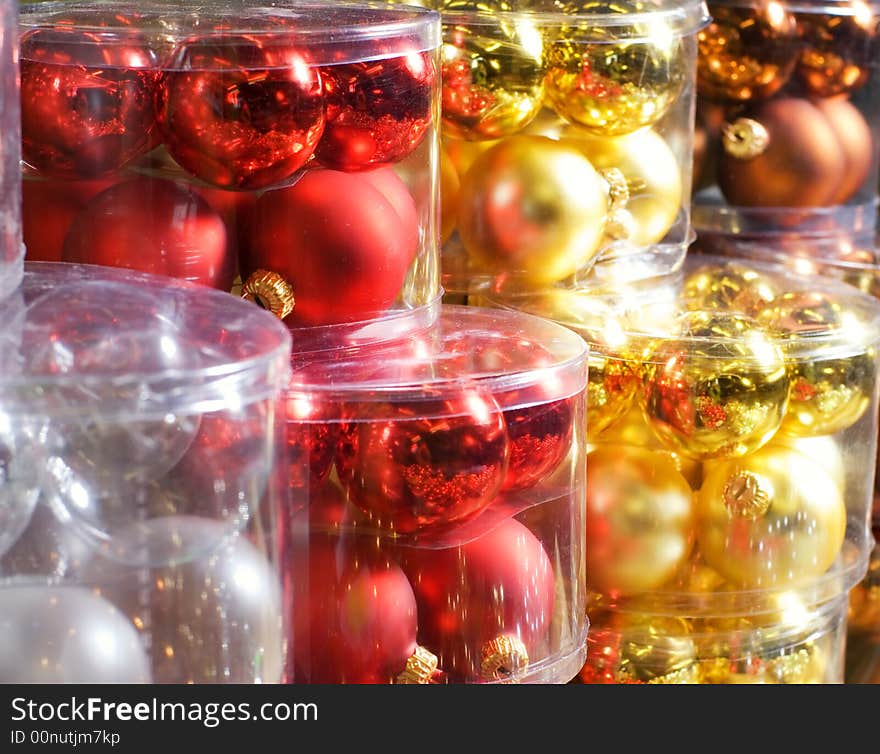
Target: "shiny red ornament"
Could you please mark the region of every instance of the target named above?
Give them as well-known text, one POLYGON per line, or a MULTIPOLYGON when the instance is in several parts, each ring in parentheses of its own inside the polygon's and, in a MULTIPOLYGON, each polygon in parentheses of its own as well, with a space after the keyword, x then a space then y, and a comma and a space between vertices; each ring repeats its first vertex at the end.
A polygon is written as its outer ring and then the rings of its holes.
POLYGON ((181 166, 202 180, 220 187, 243 189, 265 188, 285 181, 304 165, 312 154, 324 129, 324 106, 319 75, 301 52, 277 35, 218 35, 188 39, 178 46, 163 74, 157 97, 157 115, 167 148, 181 166))
POLYGON ((127 268, 184 279, 224 290, 230 290, 234 278, 235 260, 229 249, 228 233, 222 219, 192 187, 183 183, 140 177, 111 187, 94 198, 73 222, 64 244, 63 261, 127 268))
POLYGON ((429 54, 415 51, 405 55, 363 62, 324 66, 321 71, 327 108, 327 122, 325 131, 315 153, 322 165, 344 171, 358 171, 399 162, 416 149, 424 138, 432 122, 432 96, 436 78, 435 66, 429 54))
POLYGON ((543 546, 530 530, 514 519, 506 519, 499 526, 478 538, 460 546, 442 549, 400 547, 401 564, 415 590, 419 614, 419 643, 438 656, 440 667, 454 680, 506 680, 522 672, 529 661, 534 662, 547 652, 548 634, 554 607, 554 575, 551 562, 543 546), (521 645, 515 656, 495 659, 505 661, 492 663, 493 644, 506 637, 521 645))
POLYGON ((95 177, 111 172, 156 145, 157 134, 153 99, 158 75, 156 54, 143 37, 134 31, 118 30, 85 31, 69 28, 45 28, 25 33, 20 42, 22 153, 24 162, 44 174, 62 177, 95 177))
POLYGON ((283 566, 284 571, 297 575, 288 582, 287 604, 291 614, 290 650, 285 681, 295 683, 390 683, 405 670, 407 659, 416 652, 417 608, 412 588, 400 567, 376 546, 376 538, 357 538, 346 536, 314 535, 302 539, 283 566))
POLYGON ((284 395, 286 444, 287 456, 286 460, 290 487, 298 489, 317 486, 327 479, 334 459, 339 433, 334 407, 323 402, 308 392, 291 387, 284 395))
MULTIPOLYGON (((336 324, 374 318, 389 309, 399 294, 416 251, 419 234, 415 211, 403 196, 407 189, 397 177, 394 204, 365 175, 326 170, 308 171, 292 186, 266 192, 256 202, 239 242, 241 273, 245 280, 259 268, 278 273, 292 286, 295 302, 287 321, 295 326, 336 324)), ((387 174, 384 180, 390 183, 392 178, 387 174)))
POLYGON ((507 472, 509 446, 502 412, 491 396, 474 388, 464 388, 455 396, 433 398, 427 393, 423 400, 402 403, 364 402, 348 407, 341 428, 341 437, 337 457, 337 473, 349 499, 368 514, 377 526, 400 533, 409 533, 462 522, 478 514, 495 499, 507 472))
POLYGON ((508 471, 503 487, 509 490, 524 489, 535 485, 555 470, 570 451, 573 428, 573 399, 569 398, 510 409, 504 412, 510 446, 510 454, 508 471))

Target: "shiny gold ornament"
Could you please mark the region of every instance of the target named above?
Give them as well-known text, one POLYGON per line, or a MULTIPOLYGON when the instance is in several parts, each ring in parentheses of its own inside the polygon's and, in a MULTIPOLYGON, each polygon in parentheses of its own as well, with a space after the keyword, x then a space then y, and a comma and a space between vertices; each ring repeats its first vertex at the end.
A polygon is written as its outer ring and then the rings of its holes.
POLYGON ((515 136, 505 140, 480 155, 463 179, 459 199, 458 230, 474 271, 496 275, 507 273, 531 285, 542 285, 559 281, 586 265, 598 252, 608 208, 607 185, 585 157, 573 147, 538 136, 515 136))
POLYGON ((851 0, 849 8, 850 14, 829 14, 806 12, 797 14, 803 47, 797 62, 797 71, 801 81, 810 94, 820 97, 828 97, 857 90, 867 82, 876 52, 876 40, 878 19, 871 5, 860 0, 851 0))
POLYGON ((795 436, 811 436, 831 434, 844 430, 859 420, 870 405, 876 374, 874 349, 868 344, 874 339, 853 314, 838 301, 822 293, 801 291, 782 294, 773 301, 758 318, 763 325, 777 333, 782 342, 787 359, 791 386, 788 410, 781 432, 795 436), (820 337, 830 335, 836 340, 823 349, 820 337))
POLYGON ((635 594, 658 588, 674 574, 688 556, 692 547, 694 522, 691 489, 672 461, 651 451, 627 446, 601 445, 587 456, 587 501, 586 524, 587 580, 591 589, 616 595, 635 594))
POLYGON ((717 4, 711 4, 712 23, 698 33, 698 90, 700 95, 714 99, 741 102, 770 97, 782 88, 793 72, 797 59, 798 30, 794 17, 779 0, 763 0, 754 6, 717 4))
POLYGON ((643 129, 628 135, 614 138, 591 136, 574 126, 564 132, 563 141, 570 141, 580 149, 597 170, 618 169, 625 179, 628 195, 624 207, 633 220, 633 230, 624 237, 636 245, 649 245, 661 241, 677 218, 682 202, 681 170, 674 154, 665 140, 652 129, 643 129))
POLYGON ((826 472, 807 456, 785 447, 770 446, 744 458, 705 463, 703 485, 696 497, 698 546, 706 562, 733 583, 747 589, 787 588, 821 576, 834 562, 843 544, 846 526, 846 510, 840 489, 826 472))
POLYGON ((665 445, 674 451, 699 460, 742 456, 766 444, 780 427, 788 403, 789 381, 782 352, 765 331, 747 317, 718 311, 694 311, 683 314, 680 337, 659 340, 647 353, 642 374, 641 398, 649 423, 665 445))
POLYGON ((777 286, 769 277, 751 268, 735 263, 723 263, 703 266, 690 273, 684 283, 682 293, 683 305, 690 310, 717 310, 737 312, 749 316, 754 316, 762 311, 779 293, 777 286))
POLYGON ((619 674, 620 678, 652 683, 696 683, 697 677, 694 673, 695 647, 691 638, 687 621, 681 618, 635 614, 622 614, 619 623, 620 636, 619 655, 619 674))
POLYGON ((571 0, 564 3, 563 11, 571 16, 554 32, 552 40, 545 47, 545 102, 563 118, 602 136, 617 136, 627 134, 657 122, 678 98, 684 84, 685 68, 680 38, 661 20, 639 23, 645 28, 629 35, 632 39, 621 37, 621 27, 600 27, 589 19, 591 12, 628 14, 650 9, 647 3, 617 0, 613 2, 590 0, 571 0))
POLYGON ((543 70, 542 63, 543 39, 540 31, 526 14, 511 14, 511 5, 503 0, 442 0, 439 5, 443 18, 442 75, 442 127, 445 134, 467 140, 499 139, 519 132, 532 120, 541 108, 543 92, 543 70))

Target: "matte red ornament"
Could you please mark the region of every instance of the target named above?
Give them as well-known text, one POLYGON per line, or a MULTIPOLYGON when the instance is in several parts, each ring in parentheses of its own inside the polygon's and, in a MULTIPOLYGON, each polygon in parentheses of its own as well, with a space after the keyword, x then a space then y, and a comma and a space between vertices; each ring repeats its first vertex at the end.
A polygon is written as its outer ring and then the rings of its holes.
MULTIPOLYGON (((408 191, 398 177, 392 176, 397 183, 394 204, 387 199, 388 189, 381 191, 365 175, 326 170, 308 172, 292 186, 266 192, 256 202, 239 243, 241 254, 240 264, 243 280, 259 269, 279 273, 292 287, 295 300, 293 311, 285 320, 295 326, 336 324, 374 318, 389 309, 399 294, 416 251, 419 234, 415 211, 403 197, 408 191)), ((391 175, 383 179, 390 183, 391 175)))
POLYGON ((514 408, 504 412, 510 445, 510 458, 508 471, 504 484, 504 489, 515 490, 534 486, 556 469, 569 452, 571 445, 573 425, 573 399, 564 399, 530 404, 522 401, 523 408, 514 408))
POLYGON ((225 290, 230 290, 234 275, 234 257, 229 251, 228 234, 222 219, 194 189, 187 184, 150 178, 140 177, 113 186, 95 197, 73 222, 64 244, 63 261, 127 268, 179 278, 225 290))
POLYGON ((111 172, 156 145, 154 94, 158 74, 156 54, 138 32, 121 30, 84 31, 70 28, 45 28, 26 33, 20 41, 21 108, 22 124, 22 156, 25 163, 47 175, 88 178, 111 172))
POLYGON ((321 69, 327 109, 327 126, 316 151, 317 158, 327 167, 347 171, 357 171, 399 162, 416 149, 422 141, 432 122, 431 98, 436 78, 435 66, 429 54, 415 51, 405 55, 363 62, 326 66, 321 69))
POLYGON ((440 667, 454 680, 508 680, 522 673, 530 659, 534 661, 547 651, 548 633, 554 606, 554 576, 551 562, 543 546, 530 530, 514 519, 506 519, 493 530, 463 545, 444 549, 400 547, 401 564, 415 590, 419 614, 419 643, 438 655, 440 667), (500 639, 506 639, 520 650, 505 657, 492 657, 500 639))
POLYGON ((323 535, 314 535, 303 539, 289 553, 282 570, 296 576, 288 580, 286 601, 291 614, 292 633, 285 681, 295 683, 390 683, 405 670, 408 658, 416 652, 417 610, 412 588, 400 567, 376 546, 375 538, 323 535))
POLYGON ((301 52, 277 35, 218 35, 185 40, 176 49, 163 75, 157 98, 158 119, 169 152, 181 166, 202 180, 220 187, 244 189, 266 188, 285 181, 304 165, 312 154, 324 129, 324 106, 319 75, 301 52))
POLYGON ((369 515, 374 524, 390 531, 409 533, 469 520, 493 502, 506 475, 509 449, 506 429, 500 408, 490 395, 475 388, 463 388, 457 395, 432 398, 427 392, 423 400, 402 403, 364 402, 349 406, 345 412, 337 458, 337 473, 349 499, 369 515))

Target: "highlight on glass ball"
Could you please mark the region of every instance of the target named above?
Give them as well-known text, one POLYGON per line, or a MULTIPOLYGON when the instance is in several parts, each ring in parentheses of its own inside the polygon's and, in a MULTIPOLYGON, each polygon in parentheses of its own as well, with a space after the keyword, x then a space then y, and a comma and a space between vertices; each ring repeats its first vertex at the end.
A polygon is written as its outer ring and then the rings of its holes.
POLYGON ((291 632, 284 679, 294 683, 454 683, 565 682, 573 678, 583 661, 585 622, 583 556, 586 349, 582 339, 560 325, 512 313, 446 305, 434 327, 419 336, 295 368, 285 397, 290 501, 281 519, 281 569, 285 577, 285 609, 291 632))
POLYGON ((436 171, 440 86, 438 14, 424 9, 380 8, 354 4, 337 7, 294 0, 265 6, 220 5, 194 10, 157 3, 113 5, 107 0, 73 4, 31 3, 21 9, 20 28, 24 240, 28 259, 113 266, 176 277, 242 295, 300 329, 352 327, 374 318, 425 309, 439 297, 436 226, 439 209, 436 171))
POLYGON ((660 268, 671 269, 680 262, 689 241, 689 205, 698 28, 707 20, 702 2, 573 0, 520 3, 503 0, 442 0, 437 4, 443 21, 441 130, 444 156, 456 180, 445 179, 443 197, 443 286, 450 293, 467 293, 472 281, 491 282, 513 289, 540 289, 589 277, 595 267, 649 254, 660 268))
POLYGON ((815 5, 777 0, 711 0, 708 4, 712 22, 699 32, 698 81, 698 131, 706 145, 699 156, 700 172, 695 182, 694 217, 696 228, 734 233, 787 231, 796 225, 825 230, 832 226, 848 231, 873 229, 875 223, 874 196, 877 188, 876 87, 871 83, 878 46, 878 9, 859 0, 843 0, 815 5), (828 208, 848 208, 832 214, 828 208))

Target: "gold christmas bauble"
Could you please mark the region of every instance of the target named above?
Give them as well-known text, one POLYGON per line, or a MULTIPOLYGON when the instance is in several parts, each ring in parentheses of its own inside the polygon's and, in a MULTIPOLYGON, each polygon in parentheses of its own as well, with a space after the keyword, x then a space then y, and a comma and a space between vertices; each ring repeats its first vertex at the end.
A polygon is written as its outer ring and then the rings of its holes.
POLYGON ((619 36, 619 28, 612 25, 602 28, 590 19, 591 12, 599 8, 603 14, 618 13, 622 15, 650 9, 650 4, 620 0, 610 3, 593 0, 565 0, 563 10, 570 15, 545 44, 545 102, 562 117, 599 135, 616 136, 627 134, 657 122, 669 109, 681 93, 685 78, 684 54, 681 42, 675 32, 659 20, 645 24, 641 34, 629 34, 634 30, 631 24, 625 37, 619 36))
POLYGON ((846 481, 846 466, 839 440, 831 435, 799 437, 779 432, 767 446, 783 446, 802 453, 823 469, 832 479, 841 491, 845 493, 846 481))
POLYGON ((748 318, 720 311, 693 311, 682 314, 680 336, 659 340, 646 351, 640 397, 649 423, 663 443, 672 450, 698 460, 743 456, 765 445, 779 429, 788 403, 789 382, 782 351, 765 331, 748 318))
POLYGON ((539 136, 515 136, 504 140, 479 156, 463 178, 459 198, 458 231, 474 271, 495 274, 508 273, 532 285, 543 285, 561 280, 587 264, 599 250, 608 208, 607 184, 582 154, 572 147, 539 136))
POLYGON ((705 561, 731 582, 745 589, 785 589, 823 575, 835 560, 843 545, 846 526, 846 510, 841 490, 824 469, 807 456, 784 446, 770 446, 743 458, 705 463, 703 486, 696 496, 698 546, 705 561))
POLYGON ((651 451, 622 445, 601 445, 587 456, 587 499, 586 522, 587 582, 590 589, 615 595, 635 594, 658 588, 674 574, 688 556, 693 540, 692 490, 672 461, 651 451))
POLYGON ((452 234, 454 230, 458 206, 458 196, 460 189, 460 179, 452 160, 441 146, 440 153, 440 199, 441 203, 440 220, 440 244, 445 243, 452 234))
POLYGON ((621 680, 632 680, 650 683, 694 683, 697 679, 693 672, 696 649, 689 632, 688 622, 681 618, 633 613, 621 615, 618 624, 620 633, 618 674, 621 680))
POLYGON ((717 310, 738 312, 748 316, 754 316, 761 312, 779 293, 777 284, 765 274, 740 264, 729 262, 702 266, 689 274, 683 284, 682 293, 683 305, 690 310, 717 310))
POLYGON ((543 38, 540 30, 526 13, 511 14, 511 5, 503 0, 442 0, 438 6, 443 17, 442 74, 442 131, 447 135, 470 140, 498 139, 518 133, 532 120, 541 108, 543 93, 543 38))
POLYGON ((781 338, 787 359, 791 386, 788 410, 781 430, 785 433, 796 436, 811 436, 833 434, 850 427, 862 417, 871 403, 876 375, 874 348, 868 344, 873 340, 859 320, 838 301, 823 293, 798 291, 781 294, 759 315, 758 320, 781 338), (822 336, 831 334, 834 342, 823 345, 822 336))
POLYGON ((459 180, 463 179, 473 163, 482 153, 499 143, 499 140, 475 142, 444 136, 441 140, 443 150, 449 158, 457 173, 459 180))

